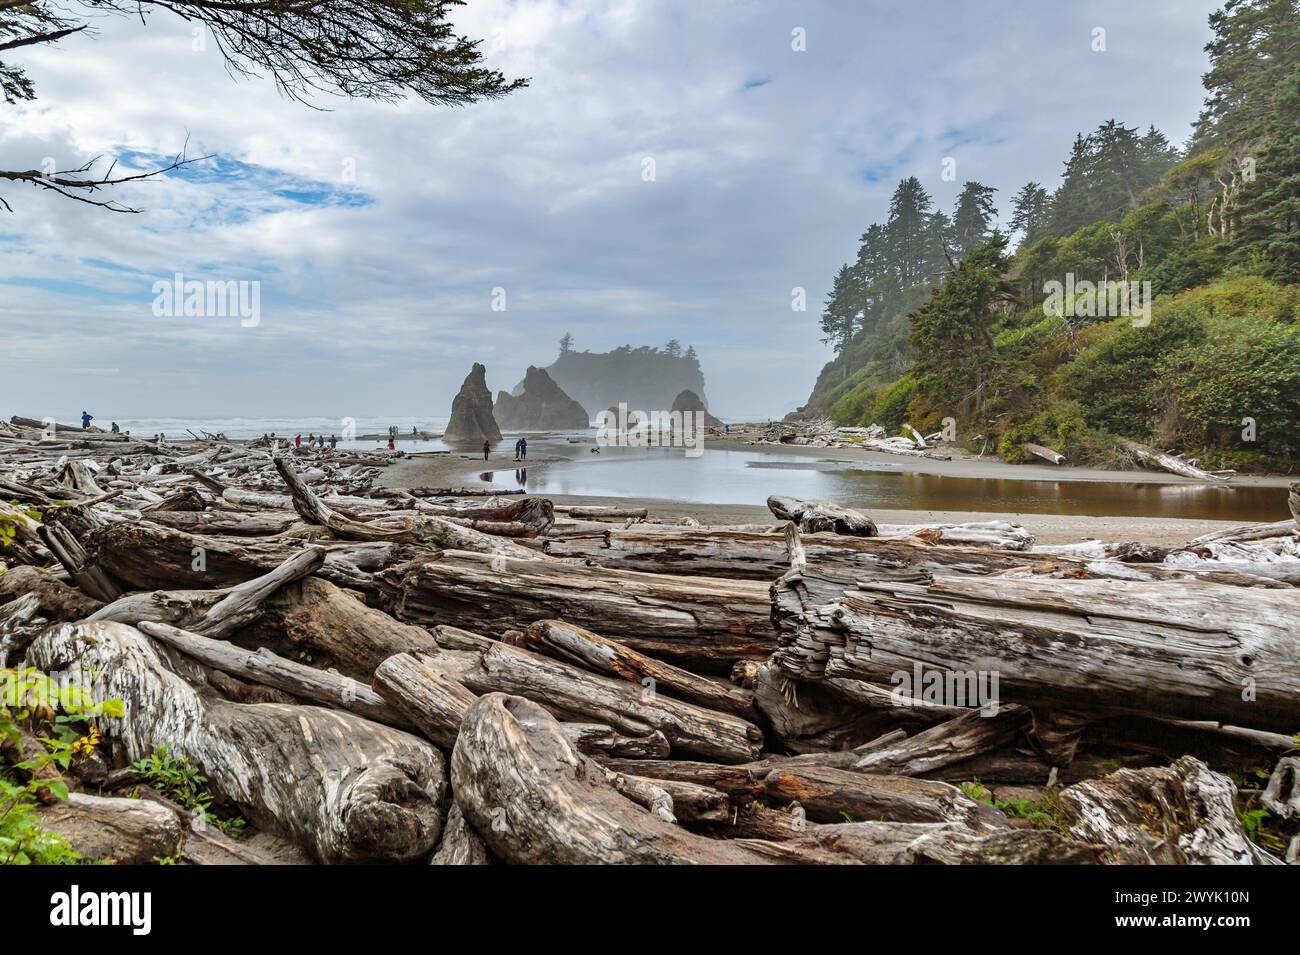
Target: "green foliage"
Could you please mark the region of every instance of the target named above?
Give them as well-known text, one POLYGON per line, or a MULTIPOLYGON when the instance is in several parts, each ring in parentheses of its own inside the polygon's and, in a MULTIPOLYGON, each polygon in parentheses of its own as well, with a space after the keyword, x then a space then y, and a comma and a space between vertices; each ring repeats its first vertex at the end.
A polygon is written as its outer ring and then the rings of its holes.
POLYGON ((168 799, 198 814, 204 821, 215 825, 228 835, 238 837, 246 829, 247 821, 238 816, 220 816, 213 809, 214 796, 206 789, 207 779, 187 757, 171 755, 167 744, 160 744, 150 755, 134 762, 131 767, 151 786, 168 799))
POLYGON ((60 837, 41 829, 35 810, 40 792, 47 791, 60 799, 67 799, 66 783, 32 778, 34 773, 50 765, 66 770, 75 758, 91 753, 100 740, 96 730, 83 733, 80 728, 85 722, 100 716, 120 717, 123 712, 121 701, 113 700, 96 706, 79 686, 62 686, 34 669, 0 669, 0 740, 15 747, 21 744, 25 724, 49 726, 49 734, 36 737, 43 747, 40 753, 10 764, 0 757, 0 864, 75 864, 81 857, 60 837))
POLYGON ((1022 240, 1012 258, 973 241, 987 227, 992 191, 978 183, 966 183, 952 221, 931 210, 930 197, 911 179, 898 185, 888 222, 865 233, 857 262, 836 280, 862 293, 853 331, 819 379, 809 404, 843 424, 896 423, 893 382, 909 381, 907 420, 924 429, 952 414, 964 435, 980 435, 1009 460, 1024 460, 1023 442, 1047 443, 1077 463, 1111 465, 1122 462, 1115 435, 1177 447, 1224 468, 1292 470, 1300 457, 1297 394, 1300 376, 1295 328, 1300 322, 1300 37, 1299 0, 1230 0, 1212 17, 1211 68, 1204 78, 1208 98, 1189 153, 1181 154, 1153 127, 1144 132, 1111 120, 1076 138, 1055 191, 1030 181, 1013 197, 1010 223, 1022 240), (1047 282, 1067 282, 1148 282, 1155 297, 1151 325, 1135 326, 1126 318, 1043 315, 1047 282), (955 269, 934 254, 935 243, 945 241, 958 252, 955 269), (1246 417, 1256 421, 1257 441, 1242 440, 1246 417), (1012 307, 1010 291, 1025 305, 1012 307))
POLYGON ((969 782, 961 783, 958 788, 969 797, 998 809, 1010 817, 1029 820, 1036 829, 1052 830, 1068 835, 1068 827, 1065 822, 1057 788, 1046 788, 1038 799, 1018 798, 1007 800, 995 800, 989 790, 976 778, 969 782))

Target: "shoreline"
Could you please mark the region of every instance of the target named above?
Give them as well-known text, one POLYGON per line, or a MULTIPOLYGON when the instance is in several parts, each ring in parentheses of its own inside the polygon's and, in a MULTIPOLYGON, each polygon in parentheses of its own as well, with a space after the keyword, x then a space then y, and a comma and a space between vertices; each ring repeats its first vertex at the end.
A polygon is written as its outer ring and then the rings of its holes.
MULTIPOLYGON (((777 454, 840 462, 890 466, 888 470, 952 477, 1032 481, 1160 484, 1196 486, 1197 482, 1176 475, 1150 471, 1109 471, 1093 468, 1031 464, 1016 465, 947 448, 954 457, 949 462, 854 449, 752 444, 747 437, 710 437, 705 450, 741 451, 756 455, 777 454)), ((882 523, 962 522, 1001 519, 1024 525, 1041 544, 1064 544, 1092 538, 1108 541, 1135 540, 1159 546, 1177 546, 1206 533, 1243 525, 1244 521, 1167 517, 1101 516, 1006 511, 868 508, 874 519, 882 523)), ((395 488, 459 486, 482 484, 480 477, 485 471, 510 471, 516 466, 511 449, 512 433, 495 447, 487 460, 468 451, 416 454, 397 461, 380 476, 379 485, 395 488)), ((643 495, 546 494, 556 505, 647 507, 652 519, 675 520, 690 516, 705 524, 780 523, 763 504, 712 503, 643 495)), ((530 434, 529 470, 589 461, 591 441, 570 442, 566 433, 530 434)), ((1235 485, 1285 488, 1292 479, 1282 475, 1252 476, 1234 477, 1235 485)), ((505 489, 515 489, 507 479, 494 482, 505 489)))

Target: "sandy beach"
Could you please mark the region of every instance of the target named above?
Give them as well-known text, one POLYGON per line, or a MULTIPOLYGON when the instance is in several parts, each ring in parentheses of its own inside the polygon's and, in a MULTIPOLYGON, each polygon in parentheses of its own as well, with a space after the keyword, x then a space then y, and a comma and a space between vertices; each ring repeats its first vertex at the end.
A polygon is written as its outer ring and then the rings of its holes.
MULTIPOLYGON (((1066 481, 1166 485, 1195 484, 1179 476, 1150 471, 1108 471, 1095 468, 1028 464, 1015 466, 993 457, 980 458, 957 449, 944 449, 953 455, 951 461, 907 457, 847 448, 817 448, 752 444, 747 437, 710 437, 705 452, 720 450, 743 451, 754 456, 781 455, 828 462, 877 463, 912 473, 954 477, 1033 481, 1066 481)), ((870 508, 870 513, 880 523, 956 522, 1001 519, 1023 524, 1044 544, 1070 543, 1085 539, 1134 540, 1165 546, 1174 546, 1211 531, 1239 525, 1243 522, 1180 518, 1028 513, 1014 511, 870 508)), ((510 470, 518 466, 512 452, 515 435, 507 435, 484 462, 482 453, 458 452, 412 455, 393 464, 380 478, 382 485, 396 488, 485 485, 484 472, 510 470)), ((642 495, 545 494, 558 505, 599 505, 648 508, 651 519, 674 520, 689 516, 707 524, 778 523, 763 504, 712 503, 642 495)), ((592 463, 591 442, 573 442, 565 435, 530 435, 527 467, 531 475, 558 464, 582 467, 592 463)), ((1237 476, 1232 483, 1245 487, 1286 487, 1291 477, 1273 476, 1237 476)), ((513 488, 511 481, 498 480, 493 486, 513 488)))

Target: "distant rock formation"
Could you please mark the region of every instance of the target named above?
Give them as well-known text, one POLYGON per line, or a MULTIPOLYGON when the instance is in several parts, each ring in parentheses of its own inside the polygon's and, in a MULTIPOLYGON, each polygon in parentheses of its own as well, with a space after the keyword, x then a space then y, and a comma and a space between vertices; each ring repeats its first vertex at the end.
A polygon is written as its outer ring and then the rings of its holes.
POLYGON ((512 395, 504 391, 499 392, 494 408, 497 424, 509 431, 535 431, 588 429, 591 419, 582 405, 567 395, 544 370, 529 366, 522 384, 522 392, 512 395))
MULTIPOLYGON (((599 411, 625 403, 629 409, 649 413, 670 411, 675 396, 685 389, 691 390, 707 405, 704 377, 697 357, 692 349, 643 347, 622 346, 606 353, 581 352, 570 349, 562 350, 556 361, 543 369, 565 394, 580 403, 592 420, 599 411)), ((522 383, 512 391, 518 396, 523 387, 522 383)))
POLYGON ((450 419, 443 437, 445 442, 472 442, 476 444, 486 441, 501 441, 501 433, 493 414, 491 394, 486 383, 486 368, 480 363, 475 362, 452 403, 450 419))
POLYGON ((700 396, 690 389, 685 389, 677 395, 672 404, 671 411, 684 413, 697 412, 704 412, 704 423, 706 427, 722 427, 724 423, 709 413, 700 396))

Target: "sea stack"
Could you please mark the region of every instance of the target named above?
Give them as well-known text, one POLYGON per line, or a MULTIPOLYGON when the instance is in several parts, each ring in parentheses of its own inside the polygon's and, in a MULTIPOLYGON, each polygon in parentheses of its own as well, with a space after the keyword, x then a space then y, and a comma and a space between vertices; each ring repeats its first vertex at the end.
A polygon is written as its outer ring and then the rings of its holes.
POLYGON ((496 419, 500 426, 510 431, 578 430, 590 427, 590 417, 582 405, 568 396, 544 370, 529 365, 522 386, 522 391, 516 396, 503 391, 499 391, 495 407, 496 419))
POLYGON ((486 383, 486 370, 483 364, 475 362, 452 403, 450 419, 443 437, 446 442, 467 442, 480 443, 486 440, 495 442, 501 440, 501 432, 494 417, 491 395, 486 383))
POLYGON ((708 427, 722 427, 724 423, 709 413, 700 396, 690 389, 685 389, 680 392, 673 401, 671 411, 684 413, 699 412, 704 413, 704 424, 708 427))

